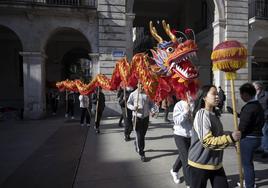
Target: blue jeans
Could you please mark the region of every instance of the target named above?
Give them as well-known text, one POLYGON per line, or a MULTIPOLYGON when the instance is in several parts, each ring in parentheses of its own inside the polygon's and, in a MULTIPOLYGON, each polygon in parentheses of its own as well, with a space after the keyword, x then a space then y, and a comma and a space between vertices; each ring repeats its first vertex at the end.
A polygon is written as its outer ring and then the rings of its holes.
POLYGON ((244 171, 244 176, 246 187, 247 188, 254 188, 255 180, 255 176, 253 160, 253 156, 254 152, 261 144, 261 138, 253 137, 246 137, 240 140, 242 141, 240 142, 241 146, 241 155, 242 163, 244 171))
POLYGON ((261 146, 264 151, 264 152, 268 152, 268 122, 265 122, 264 126, 262 130, 263 134, 262 141, 262 146, 261 146))

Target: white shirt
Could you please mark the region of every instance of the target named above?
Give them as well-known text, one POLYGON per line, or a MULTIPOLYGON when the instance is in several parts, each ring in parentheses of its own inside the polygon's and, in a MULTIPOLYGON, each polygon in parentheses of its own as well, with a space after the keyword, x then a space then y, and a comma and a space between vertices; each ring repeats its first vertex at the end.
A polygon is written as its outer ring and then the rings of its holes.
POLYGON ((133 116, 136 116, 136 112, 135 110, 138 106, 137 117, 142 118, 148 117, 151 109, 153 107, 153 103, 150 100, 148 96, 144 93, 139 93, 139 99, 137 102, 138 96, 138 89, 137 89, 131 93, 127 102, 127 108, 128 108, 133 111, 133 116))
POLYGON ((191 137, 192 133, 192 122, 190 116, 191 118, 191 113, 193 106, 190 105, 190 109, 188 112, 186 109, 186 105, 188 105, 186 101, 181 100, 175 104, 173 113, 174 129, 174 134, 185 137, 191 137))
POLYGON ((85 95, 80 95, 79 98, 80 104, 80 108, 88 108, 89 106, 89 97, 85 95))

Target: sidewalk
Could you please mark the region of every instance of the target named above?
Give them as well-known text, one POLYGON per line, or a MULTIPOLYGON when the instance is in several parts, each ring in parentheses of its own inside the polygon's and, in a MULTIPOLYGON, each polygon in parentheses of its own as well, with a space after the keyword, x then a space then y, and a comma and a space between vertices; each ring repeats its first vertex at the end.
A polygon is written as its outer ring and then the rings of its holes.
MULTIPOLYGON (((172 128, 172 124, 168 124, 163 121, 163 117, 159 117, 156 119, 151 119, 151 124, 146 136, 146 146, 145 151, 148 158, 148 162, 142 163, 134 150, 133 141, 127 142, 123 141, 123 130, 117 126, 117 119, 104 121, 100 135, 96 135, 93 130, 89 130, 84 152, 79 167, 74 188, 84 188, 88 187, 101 188, 110 188, 114 187, 131 188, 135 188, 139 187, 144 188, 172 188, 185 187, 184 183, 176 185, 173 182, 169 172, 177 156, 176 148, 173 137, 172 128)), ((234 148, 225 149, 224 162, 225 169, 228 176, 230 187, 235 187, 235 185, 238 180, 238 171, 236 155, 234 148)), ((256 175, 259 178, 257 182, 258 187, 268 187, 268 166, 267 161, 255 161, 256 175)), ((233 130, 232 120, 232 116, 228 115, 223 115, 222 120, 226 130, 233 130)))
MULTIPOLYGON (((16 121, 0 122, 0 188, 10 187, 37 188, 41 187, 48 188, 105 188, 111 188, 115 187, 120 188, 176 188, 185 187, 184 182, 175 186, 169 173, 171 167, 177 156, 176 148, 173 137, 172 124, 164 122, 162 116, 155 119, 151 118, 151 122, 146 137, 146 145, 145 149, 148 162, 142 162, 134 149, 133 140, 125 143, 124 138, 123 128, 118 127, 118 118, 107 118, 101 122, 101 133, 97 136, 92 127, 88 128, 80 126, 78 120, 74 121, 67 121, 62 117, 52 117, 43 120, 33 121, 16 121)), ((235 184, 238 180, 238 171, 236 155, 234 148, 229 148, 225 150, 224 159, 224 165, 229 181, 230 187, 235 187, 235 184)), ((255 163, 257 182, 258 187, 264 188, 268 186, 268 160, 263 160, 260 158, 256 158, 255 163)), ((232 116, 224 114, 222 120, 226 130, 232 130, 232 116)), ((131 134, 133 139, 134 133, 131 134)))

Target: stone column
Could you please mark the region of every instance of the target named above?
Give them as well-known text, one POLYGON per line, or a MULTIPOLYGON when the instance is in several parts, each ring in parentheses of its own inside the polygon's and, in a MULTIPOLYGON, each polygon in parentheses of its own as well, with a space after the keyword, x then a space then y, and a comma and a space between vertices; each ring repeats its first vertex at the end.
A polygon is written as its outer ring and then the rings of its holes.
MULTIPOLYGON (((248 46, 248 29, 249 25, 248 14, 248 0, 240 0, 238 1, 225 1, 226 17, 226 21, 225 40, 236 40, 240 42, 247 48, 248 46)), ((239 88, 243 83, 248 82, 249 79, 248 74, 249 72, 248 67, 248 63, 246 68, 242 68, 237 71, 237 78, 236 78, 234 83, 236 94, 236 96, 237 110, 240 111, 240 109, 244 104, 244 103, 239 96, 239 88)), ((227 105, 231 105, 231 97, 228 98, 229 95, 230 97, 231 88, 230 90, 230 85, 228 85, 228 90, 226 90, 227 93, 227 102, 226 100, 227 105)), ((229 81, 228 84, 230 83, 229 81)))
POLYGON ((91 68, 91 75, 92 73, 91 77, 93 78, 98 74, 100 73, 99 57, 99 53, 89 53, 89 55, 91 58, 92 63, 91 68))
MULTIPOLYGON (((225 33, 226 21, 225 19, 220 19, 213 22, 213 31, 214 35, 213 42, 213 50, 220 42, 224 41, 225 37, 225 33)), ((215 71, 213 72, 214 78, 213 77, 214 84, 217 86, 221 86, 225 91, 225 82, 224 73, 220 71, 215 71)))
POLYGON ((23 63, 24 85, 24 118, 29 119, 39 119, 43 117, 44 117, 46 110, 45 87, 45 71, 44 69, 45 55, 40 52, 19 52, 21 53, 19 54, 23 56, 23 63))
POLYGON ((133 21, 135 17, 135 14, 131 13, 126 13, 126 55, 129 63, 130 62, 131 62, 133 55, 133 34, 132 30, 133 26, 133 21))

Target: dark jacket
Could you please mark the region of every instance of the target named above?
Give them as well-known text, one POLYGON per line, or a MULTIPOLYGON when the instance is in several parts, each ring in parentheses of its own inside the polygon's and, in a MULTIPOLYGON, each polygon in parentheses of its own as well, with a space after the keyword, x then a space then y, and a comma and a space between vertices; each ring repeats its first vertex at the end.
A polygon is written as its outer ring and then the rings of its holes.
MULTIPOLYGON (((105 96, 103 92, 99 92, 99 97, 98 101, 99 99, 98 106, 98 111, 103 111, 105 107, 105 96)), ((95 105, 97 104, 97 95, 95 92, 93 95, 93 100, 92 100, 95 105)))
POLYGON ((242 138, 246 137, 247 136, 262 136, 262 128, 264 124, 264 113, 261 104, 256 100, 249 102, 242 107, 240 115, 239 130, 240 130, 242 134, 242 138))
POLYGON ((119 101, 119 105, 123 108, 124 108, 126 103, 128 99, 130 94, 132 91, 126 91, 128 90, 125 91, 126 95, 126 102, 124 99, 124 92, 123 88, 120 92, 119 90, 120 93, 118 95, 119 101))
POLYGON ((267 92, 263 90, 263 91, 260 92, 257 96, 257 98, 261 105, 264 111, 265 116, 265 120, 268 121, 268 92, 267 92))

